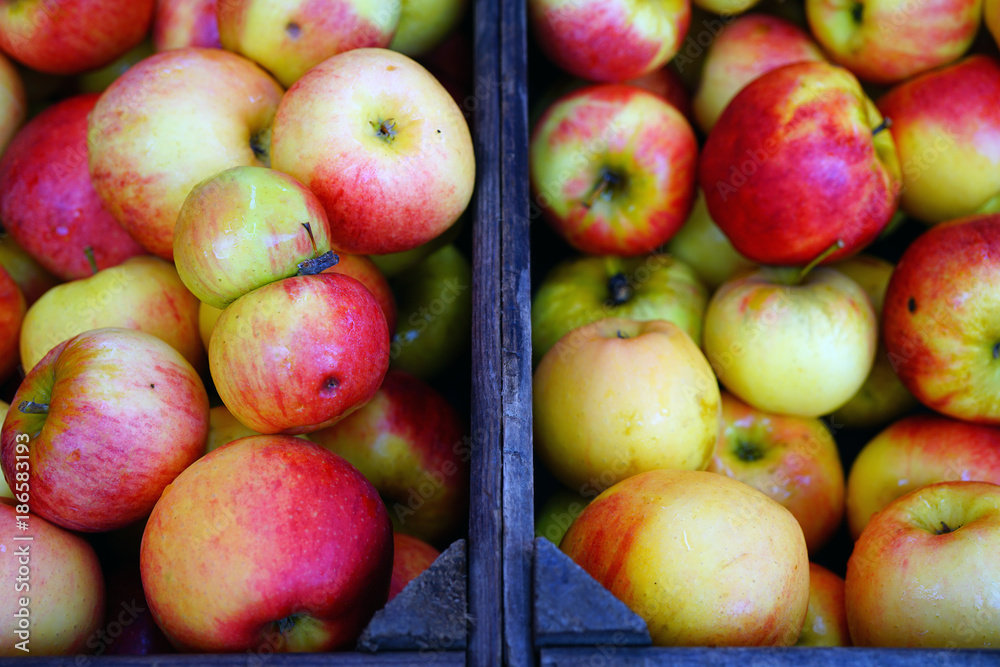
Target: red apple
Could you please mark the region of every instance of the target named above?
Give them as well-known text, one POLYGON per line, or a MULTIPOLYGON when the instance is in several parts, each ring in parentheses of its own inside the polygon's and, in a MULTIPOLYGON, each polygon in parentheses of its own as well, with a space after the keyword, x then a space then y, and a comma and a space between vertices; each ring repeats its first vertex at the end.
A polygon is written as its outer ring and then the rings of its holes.
POLYGON ((24 296, 17 284, 7 271, 0 266, 0 380, 6 378, 17 366, 20 358, 19 351, 19 339, 26 308, 26 304, 24 296))
POLYGON ((192 47, 221 48, 217 17, 217 0, 157 0, 152 29, 152 39, 156 51, 192 47))
POLYGON ((390 601, 397 595, 414 579, 431 565, 441 553, 434 547, 419 539, 409 535, 396 532, 393 536, 393 565, 388 598, 390 601))
POLYGON ((845 586, 844 579, 824 567, 811 562, 809 566, 810 589, 808 610, 803 628, 796 646, 803 647, 830 646, 851 646, 851 641, 845 607, 845 586))
POLYGON ((664 66, 640 77, 626 81, 627 84, 642 88, 661 97, 678 110, 689 123, 693 122, 691 100, 690 95, 685 87, 684 83, 675 69, 669 66, 664 66))
POLYGON ((323 273, 339 273, 353 277, 363 284, 372 294, 380 306, 385 316, 390 336, 395 332, 397 320, 397 308, 395 298, 387 279, 374 262, 366 256, 338 253, 339 261, 335 265, 324 270, 323 273))

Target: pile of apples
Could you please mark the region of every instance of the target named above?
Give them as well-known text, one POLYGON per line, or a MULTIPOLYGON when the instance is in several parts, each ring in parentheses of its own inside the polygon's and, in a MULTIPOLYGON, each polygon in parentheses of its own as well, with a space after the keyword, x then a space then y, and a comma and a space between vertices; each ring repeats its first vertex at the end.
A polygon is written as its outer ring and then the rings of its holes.
POLYGON ((470 267, 456 240, 476 182, 476 163, 463 100, 470 99, 470 39, 458 27, 466 8, 465 0, 224 0, 71 0, 0 7, 0 314, 0 375, 3 381, 0 505, 1 655, 92 655, 176 651, 269 653, 350 649, 371 617, 466 529, 471 453, 461 379, 470 333, 470 267))
POLYGON ((528 0, 536 87, 529 155, 533 215, 547 221, 551 239, 535 229, 533 323, 535 452, 557 486, 540 509, 535 532, 548 538, 645 620, 656 645, 1000 647, 1000 185, 1000 1, 959 0, 772 3, 749 0, 601 0, 528 0), (842 538, 846 567, 838 574, 816 563, 842 538), (857 456, 844 443, 865 435, 857 456))

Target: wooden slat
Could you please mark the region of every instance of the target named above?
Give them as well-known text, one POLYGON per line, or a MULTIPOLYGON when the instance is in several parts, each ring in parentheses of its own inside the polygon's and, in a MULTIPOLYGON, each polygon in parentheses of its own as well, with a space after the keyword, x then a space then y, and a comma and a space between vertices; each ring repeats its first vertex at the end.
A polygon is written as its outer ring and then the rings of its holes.
POLYGON ((634 666, 707 667, 720 666, 761 667, 896 667, 997 667, 1000 663, 1000 650, 906 649, 872 648, 784 648, 780 649, 750 648, 628 648, 607 644, 592 648, 545 649, 540 652, 540 666, 545 667, 592 667, 596 665, 634 666))

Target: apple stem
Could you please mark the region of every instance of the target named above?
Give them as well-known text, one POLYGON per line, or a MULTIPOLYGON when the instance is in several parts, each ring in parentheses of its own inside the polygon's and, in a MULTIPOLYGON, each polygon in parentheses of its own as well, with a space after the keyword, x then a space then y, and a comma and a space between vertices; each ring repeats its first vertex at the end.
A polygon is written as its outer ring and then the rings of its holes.
POLYGON ((838 240, 825 250, 800 271, 797 277, 797 282, 801 283, 805 278, 814 268, 831 255, 837 251, 845 247, 844 241, 840 239, 836 239, 838 240))
POLYGON ((33 401, 22 401, 18 406, 19 411, 25 414, 47 414, 49 409, 49 404, 40 404, 33 401))
POLYGON ((608 169, 602 169, 600 175, 600 179, 592 189, 583 202, 583 206, 587 209, 591 208, 597 199, 613 188, 621 183, 621 178, 616 174, 608 169))
POLYGON ((84 252, 87 258, 92 274, 97 274, 99 270, 96 260, 94 252, 92 247, 88 245, 84 247, 84 252))
POLYGON ((611 296, 611 299, 615 306, 620 306, 627 302, 632 297, 632 289, 623 273, 620 272, 613 275, 608 282, 608 290, 611 296))
POLYGON ((893 123, 889 117, 885 117, 879 125, 872 129, 872 135, 874 136, 878 134, 878 133, 891 127, 893 123))
POLYGON ((336 265, 340 261, 338 256, 334 251, 329 251, 318 257, 310 259, 304 260, 298 264, 297 276, 316 275, 321 273, 326 269, 336 265))

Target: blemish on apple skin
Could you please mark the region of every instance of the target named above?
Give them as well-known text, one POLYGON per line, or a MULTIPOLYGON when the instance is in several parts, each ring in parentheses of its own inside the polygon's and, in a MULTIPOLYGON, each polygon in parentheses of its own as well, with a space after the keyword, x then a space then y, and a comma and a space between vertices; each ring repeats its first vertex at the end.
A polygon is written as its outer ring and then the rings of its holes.
POLYGON ((296 22, 290 22, 286 25, 285 30, 289 38, 297 40, 301 35, 301 28, 296 22))
POLYGON ((907 302, 907 308, 910 313, 914 313, 916 310, 916 302, 914 298, 910 297, 907 302))

